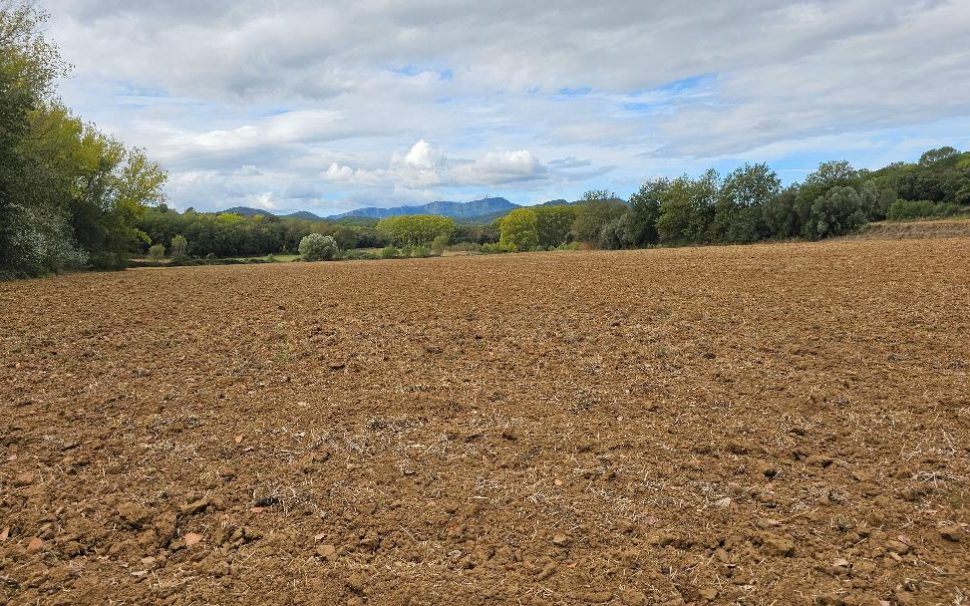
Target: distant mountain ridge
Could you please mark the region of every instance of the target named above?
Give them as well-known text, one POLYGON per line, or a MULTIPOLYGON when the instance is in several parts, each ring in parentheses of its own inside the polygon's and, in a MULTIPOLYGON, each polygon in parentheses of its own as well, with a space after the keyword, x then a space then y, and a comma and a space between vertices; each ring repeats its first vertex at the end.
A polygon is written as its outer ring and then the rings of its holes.
POLYGON ((438 201, 422 205, 411 205, 388 208, 367 207, 328 217, 330 219, 336 219, 353 217, 379 219, 396 216, 407 215, 436 215, 448 217, 455 219, 466 219, 510 211, 521 207, 502 197, 492 197, 468 202, 438 201))
POLYGON ((322 220, 322 217, 308 211, 301 211, 283 215, 278 215, 266 210, 242 206, 237 206, 222 211, 218 214, 235 214, 247 217, 258 216, 290 218, 309 220, 322 220))
MULTIPOLYGON (((406 215, 437 215, 451 218, 461 222, 490 222, 505 215, 509 212, 525 206, 511 202, 503 197, 489 197, 467 202, 437 201, 421 205, 406 205, 388 208, 372 207, 362 208, 339 214, 321 217, 306 210, 280 216, 266 210, 242 206, 234 207, 221 212, 236 214, 249 217, 258 216, 289 218, 308 220, 320 220, 337 221, 343 219, 378 219, 406 215)), ((543 206, 578 203, 564 200, 554 200, 538 205, 543 206)))

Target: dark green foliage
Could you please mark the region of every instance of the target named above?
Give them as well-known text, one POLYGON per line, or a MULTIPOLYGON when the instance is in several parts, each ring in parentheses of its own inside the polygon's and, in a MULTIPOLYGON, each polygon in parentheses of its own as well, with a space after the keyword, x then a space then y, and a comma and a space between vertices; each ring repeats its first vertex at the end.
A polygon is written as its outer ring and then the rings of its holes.
POLYGON ((764 164, 750 165, 746 164, 728 175, 722 184, 714 206, 714 214, 709 227, 708 236, 710 241, 720 243, 748 243, 767 238, 770 234, 765 217, 765 208, 780 195, 781 183, 776 173, 764 164))
POLYGON ((189 257, 189 247, 187 239, 181 235, 176 235, 170 240, 169 251, 170 256, 173 260, 182 261, 189 257))
POLYGON ((576 206, 556 205, 538 206, 529 209, 535 214, 538 233, 538 246, 542 248, 554 247, 569 240, 572 227, 577 215, 577 210, 576 206))
POLYGON ((716 203, 718 196, 720 179, 716 171, 709 170, 696 180, 685 176, 672 181, 669 189, 665 192, 660 207, 660 213, 656 225, 660 242, 666 244, 679 244, 704 243, 708 241, 708 227, 714 216, 716 203))
POLYGON ((889 207, 886 218, 891 221, 900 221, 927 218, 947 217, 970 212, 970 208, 954 204, 928 201, 918 201, 898 200, 889 207))
POLYGON ((0 278, 25 277, 78 268, 120 269, 126 267, 128 253, 147 244, 145 235, 133 225, 148 204, 160 203, 166 174, 139 150, 128 149, 73 116, 55 100, 53 82, 66 72, 55 47, 44 39, 43 32, 47 15, 28 0, 0 0, 0 278))
POLYGON ((619 227, 621 231, 618 232, 623 247, 639 247, 657 244, 660 238, 655 225, 660 216, 660 208, 663 197, 671 186, 670 180, 663 178, 645 182, 637 193, 631 196, 627 213, 619 227))
POLYGON ((499 219, 488 224, 483 225, 463 224, 457 224, 451 238, 452 242, 466 242, 480 245, 498 242, 500 238, 499 219))
POLYGON ((571 228, 573 240, 593 245, 598 245, 603 228, 608 224, 623 215, 628 208, 625 203, 617 199, 615 195, 607 191, 592 191, 585 194, 583 202, 574 206, 576 215, 571 228))

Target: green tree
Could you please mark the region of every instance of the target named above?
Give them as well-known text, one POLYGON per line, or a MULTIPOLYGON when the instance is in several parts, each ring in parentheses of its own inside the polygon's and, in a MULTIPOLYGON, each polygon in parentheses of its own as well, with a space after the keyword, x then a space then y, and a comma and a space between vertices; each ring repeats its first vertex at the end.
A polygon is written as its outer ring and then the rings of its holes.
POLYGON ((802 237, 813 239, 818 237, 818 229, 813 217, 813 207, 816 201, 835 187, 854 187, 859 184, 861 175, 859 171, 855 170, 848 161, 834 161, 821 163, 816 171, 809 175, 799 189, 795 203, 795 207, 802 237))
POLYGON ((187 239, 181 235, 176 235, 170 240, 169 253, 170 257, 175 260, 183 260, 188 258, 188 249, 189 247, 187 239))
POLYGON ((671 186, 671 182, 666 177, 645 182, 635 194, 629 199, 629 209, 626 217, 615 227, 619 229, 618 236, 620 247, 638 247, 656 244, 659 239, 656 224, 660 214, 660 206, 664 196, 671 186))
POLYGON ((163 244, 155 244, 150 247, 148 251, 149 257, 154 261, 158 261, 164 258, 165 254, 165 248, 163 244))
POLYGON ((62 200, 50 197, 45 187, 52 172, 45 159, 30 153, 32 130, 31 116, 52 97, 55 78, 67 74, 56 47, 45 38, 43 32, 48 16, 31 1, 0 0, 0 278, 28 276, 84 265, 88 257, 77 245, 69 224, 67 211, 62 200))
POLYGON ((621 216, 627 209, 626 205, 613 194, 605 190, 597 190, 586 193, 582 202, 576 205, 576 216, 573 223, 572 232, 575 240, 593 245, 598 245, 601 233, 605 225, 621 216))
POLYGON ((443 235, 450 239, 456 228, 454 220, 446 217, 431 215, 406 215, 386 218, 377 223, 376 229, 379 234, 392 244, 400 247, 429 245, 437 237, 443 235))
POLYGON ((709 170, 696 180, 686 176, 675 179, 664 193, 656 226, 660 241, 669 244, 703 243, 707 240, 708 226, 712 219, 720 188, 720 179, 716 171, 709 170))
POLYGON ((538 237, 539 246, 545 248, 555 247, 567 242, 569 238, 573 223, 576 217, 576 207, 567 205, 552 205, 531 207, 536 216, 537 221, 538 237))
POLYGON ((500 244, 521 251, 528 251, 537 248, 540 242, 538 216, 532 208, 521 208, 512 211, 501 220, 500 227, 500 244))
POLYGON ((824 195, 816 199, 812 207, 809 233, 811 238, 817 239, 847 234, 861 227, 866 221, 862 203, 862 197, 857 190, 851 187, 833 187, 824 195))
POLYGON ((331 236, 326 236, 314 233, 308 235, 302 239, 299 248, 299 252, 305 261, 317 261, 332 260, 336 258, 340 250, 335 239, 331 236))
POLYGON ((776 173, 765 164, 746 164, 734 171, 725 178, 722 184, 714 206, 714 212, 709 229, 709 239, 714 242, 741 243, 753 242, 767 237, 769 233, 764 217, 764 210, 781 192, 781 183, 776 173))

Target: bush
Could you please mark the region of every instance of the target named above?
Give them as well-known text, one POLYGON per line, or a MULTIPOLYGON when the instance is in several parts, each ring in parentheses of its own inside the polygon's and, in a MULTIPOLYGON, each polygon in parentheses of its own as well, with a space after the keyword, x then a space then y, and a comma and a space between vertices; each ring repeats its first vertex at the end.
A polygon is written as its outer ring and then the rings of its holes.
POLYGON ((377 260, 379 257, 371 252, 355 249, 345 251, 342 257, 345 260, 377 260))
POLYGON ((171 240, 169 249, 169 253, 172 259, 180 261, 188 258, 188 243, 185 237, 181 235, 176 235, 171 240))
POLYGON ((439 235, 432 241, 431 248, 432 251, 435 256, 442 256, 449 242, 449 238, 444 235, 439 235))
POLYGON ((415 258, 427 258, 432 256, 432 251, 429 247, 421 245, 414 248, 412 255, 415 258))
POLYGON ((311 233, 303 238, 299 245, 299 252, 305 261, 322 261, 335 259, 339 253, 339 249, 335 239, 331 236, 326 236, 316 233, 311 233))
POLYGON ((929 201, 914 201, 898 200, 889 206, 886 214, 889 221, 900 221, 917 219, 922 218, 935 218, 953 216, 967 211, 968 209, 955 204, 945 203, 936 203, 929 201))
POLYGON ((393 259, 399 257, 400 251, 396 247, 392 246, 387 246, 382 250, 381 255, 381 259, 393 259))
POLYGON ((505 244, 501 243, 487 244, 481 245, 480 252, 484 254, 500 254, 516 252, 518 250, 513 246, 505 244))
POLYGON ((446 248, 450 251, 455 252, 480 252, 481 248, 481 245, 473 242, 469 242, 459 242, 446 248))
POLYGON ((150 258, 154 261, 158 261, 165 257, 165 249, 164 245, 160 244, 155 244, 149 248, 148 253, 150 258))

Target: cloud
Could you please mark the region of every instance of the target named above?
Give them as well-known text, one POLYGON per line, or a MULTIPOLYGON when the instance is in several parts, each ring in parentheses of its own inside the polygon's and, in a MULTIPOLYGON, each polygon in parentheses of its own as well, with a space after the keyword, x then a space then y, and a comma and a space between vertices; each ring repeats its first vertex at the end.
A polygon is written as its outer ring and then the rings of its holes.
POLYGON ((713 4, 705 0, 616 0, 607 9, 583 0, 562 0, 554 4, 501 0, 474 4, 429 0, 395 3, 372 0, 210 1, 46 0, 53 17, 50 33, 76 72, 62 87, 63 98, 83 115, 128 142, 142 146, 172 170, 176 203, 222 207, 269 192, 282 207, 398 204, 403 198, 463 197, 491 187, 527 199, 576 196, 584 188, 632 189, 644 177, 737 163, 757 151, 765 161, 792 162, 785 149, 831 157, 847 154, 858 163, 876 160, 875 152, 855 141, 880 142, 909 131, 929 145, 970 146, 970 133, 960 127, 970 115, 970 81, 970 3, 938 0, 743 0, 713 4), (572 158, 585 166, 539 162, 538 158, 572 158), (260 175, 238 175, 242 166, 253 167, 260 175))
POLYGON ((525 150, 509 151, 490 151, 473 160, 450 158, 422 138, 405 153, 394 153, 391 157, 387 168, 371 170, 346 166, 332 163, 321 176, 330 182, 356 185, 377 186, 383 184, 389 186, 399 185, 404 189, 420 190, 442 185, 455 187, 472 186, 500 186, 518 182, 543 179, 549 172, 530 151, 525 150))

